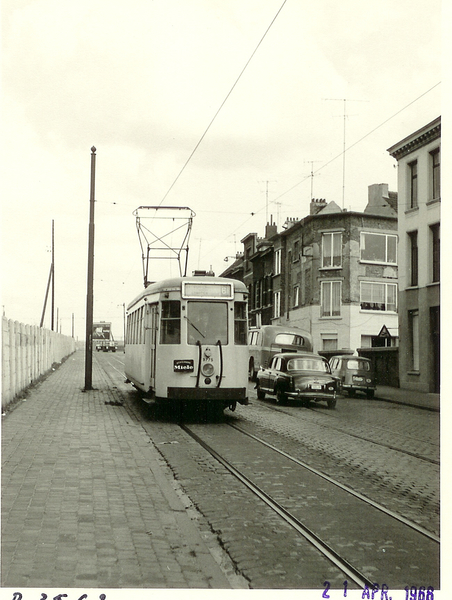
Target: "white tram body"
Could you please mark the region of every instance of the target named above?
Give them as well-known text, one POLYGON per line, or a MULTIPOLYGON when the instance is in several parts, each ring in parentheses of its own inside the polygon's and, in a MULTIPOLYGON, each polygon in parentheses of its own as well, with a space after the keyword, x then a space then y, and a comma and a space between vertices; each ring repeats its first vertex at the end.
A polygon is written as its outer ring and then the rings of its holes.
POLYGON ((172 278, 148 285, 128 306, 125 352, 125 373, 128 381, 151 397, 157 399, 210 402, 234 409, 237 403, 248 404, 247 391, 248 373, 247 316, 247 288, 242 282, 225 278, 206 276, 172 278))

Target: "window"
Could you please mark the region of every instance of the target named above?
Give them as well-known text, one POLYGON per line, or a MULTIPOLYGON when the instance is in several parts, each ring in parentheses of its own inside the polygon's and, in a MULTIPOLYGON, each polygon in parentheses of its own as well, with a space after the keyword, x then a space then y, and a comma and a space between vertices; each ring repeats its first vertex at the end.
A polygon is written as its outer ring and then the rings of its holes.
POLYGON ((236 345, 247 345, 247 324, 246 307, 246 303, 242 302, 235 302, 234 307, 234 341, 236 345))
POLYGON ((315 371, 325 373, 329 372, 328 364, 324 359, 319 359, 312 357, 314 358, 302 358, 292 359, 288 361, 287 368, 288 371, 315 371))
MULTIPOLYGON (((337 350, 338 348, 338 341, 337 336, 333 337, 323 337, 322 335, 322 350, 337 350)), ((339 359, 335 359, 336 361, 339 359)))
POLYGON ((408 312, 408 318, 410 333, 410 346, 411 369, 414 371, 419 371, 419 367, 420 363, 419 358, 419 310, 412 310, 408 312))
POLYGON ((180 301, 173 301, 162 301, 161 324, 161 335, 160 344, 180 344, 180 301))
POLYGON ((397 236, 392 234, 385 234, 361 232, 360 245, 360 261, 388 264, 397 264, 397 236))
POLYGON ((293 307, 297 307, 299 304, 299 286, 297 285, 295 285, 293 289, 293 307))
POLYGON ((281 293, 282 292, 279 291, 275 292, 273 297, 274 301, 273 310, 273 317, 277 319, 280 315, 280 305, 281 293))
POLYGON ((293 261, 295 262, 299 260, 299 241, 295 241, 294 246, 293 257, 293 261))
POLYGON ((193 302, 188 302, 186 319, 187 321, 188 344, 194 345, 198 343, 215 345, 219 340, 223 346, 228 344, 228 307, 227 303, 221 302, 215 302, 195 301, 193 302))
POLYGON ((281 249, 279 249, 275 251, 274 258, 274 274, 278 276, 281 272, 281 249))
POLYGON ((371 370, 370 363, 364 360, 354 359, 346 361, 346 368, 349 370, 354 370, 369 371, 371 370))
POLYGON ((430 153, 431 159, 431 174, 432 186, 432 199, 438 199, 441 197, 440 178, 440 153, 439 148, 430 153))
POLYGON ((408 232, 410 252, 410 286, 418 286, 418 231, 408 232))
POLYGON ((261 282, 256 280, 255 285, 255 295, 254 308, 260 308, 261 306, 261 282))
POLYGON ((410 204, 410 208, 418 208, 418 176, 417 161, 414 161, 408 164, 409 170, 410 181, 409 182, 410 204))
POLYGON ((361 282, 360 287, 360 304, 361 310, 396 312, 397 308, 397 284, 370 282, 361 282))
POLYGON ((329 317, 340 316, 341 312, 341 281, 331 281, 329 282, 321 282, 321 317, 329 317))
POLYGON ((440 282, 440 225, 438 222, 437 224, 430 226, 431 236, 432 265, 432 282, 440 282))
POLYGON ((324 233, 322 236, 322 268, 337 267, 341 267, 342 234, 339 232, 334 233, 324 233))

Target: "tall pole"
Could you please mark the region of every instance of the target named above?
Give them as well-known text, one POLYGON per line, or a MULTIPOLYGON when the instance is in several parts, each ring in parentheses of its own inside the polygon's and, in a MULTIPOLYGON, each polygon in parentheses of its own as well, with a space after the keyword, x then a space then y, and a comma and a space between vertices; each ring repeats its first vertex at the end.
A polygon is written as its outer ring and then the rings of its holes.
POLYGON ((47 302, 48 294, 52 277, 52 264, 51 264, 47 286, 45 296, 43 309, 40 324, 41 329, 43 326, 45 315, 47 302))
POLYGON ((54 331, 54 305, 55 301, 54 276, 54 220, 52 220, 52 235, 51 262, 52 283, 51 300, 51 330, 54 331))
POLYGON ((126 331, 126 318, 125 303, 123 303, 123 328, 124 342, 124 346, 123 350, 125 354, 126 331))
POLYGON ((93 323, 93 285, 94 263, 94 215, 95 179, 96 149, 93 145, 91 149, 91 175, 90 198, 89 240, 88 247, 88 265, 87 288, 86 321, 85 367, 85 391, 92 390, 92 345, 93 323))

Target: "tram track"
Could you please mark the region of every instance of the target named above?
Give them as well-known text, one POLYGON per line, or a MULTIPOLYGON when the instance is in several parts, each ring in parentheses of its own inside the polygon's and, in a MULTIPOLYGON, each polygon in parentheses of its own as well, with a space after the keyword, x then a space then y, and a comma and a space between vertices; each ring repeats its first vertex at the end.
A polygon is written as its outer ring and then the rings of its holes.
MULTIPOLYGON (((328 470, 329 476, 321 472, 322 466, 316 463, 318 471, 291 456, 295 447, 282 445, 287 452, 279 451, 275 439, 295 428, 300 444, 305 434, 313 435, 308 421, 301 430, 289 420, 280 424, 278 432, 262 441, 255 426, 240 414, 225 415, 225 422, 211 424, 191 414, 182 428, 175 416, 156 406, 142 406, 133 394, 125 404, 127 411, 133 412, 172 471, 175 479, 192 504, 208 522, 212 531, 235 565, 237 572, 249 580, 252 588, 321 588, 325 581, 331 582, 331 589, 340 588, 345 578, 352 589, 384 582, 393 590, 413 585, 439 586, 439 537, 396 513, 401 504, 397 499, 392 504, 393 512, 364 496, 367 488, 362 485, 357 493, 334 479, 336 471, 328 470), (187 432, 189 428, 202 443, 187 432)), ((111 356, 108 362, 114 380, 119 373, 120 359, 111 356)), ((308 452, 322 451, 322 445, 317 443, 308 452)), ((378 501, 378 489, 371 497, 378 501)), ((294 412, 281 411, 293 418, 294 412)), ((348 480, 349 485, 354 487, 353 479, 348 480)))
POLYGON ((437 564, 439 549, 439 537, 401 516, 328 477, 266 442, 234 425, 225 424, 213 434, 197 430, 197 426, 182 424, 181 428, 188 435, 255 495, 275 512, 300 535, 312 545, 351 581, 361 588, 384 581, 391 586, 412 585, 413 568, 416 572, 417 585, 438 585, 437 564), (274 459, 266 454, 265 465, 277 461, 276 473, 291 474, 285 478, 287 488, 276 488, 279 496, 276 500, 270 490, 274 489, 275 484, 270 471, 263 478, 262 473, 253 474, 253 467, 247 468, 239 457, 238 448, 251 459, 256 456, 261 456, 261 451, 249 443, 259 445, 280 458, 274 459), (308 501, 293 496, 295 487, 288 480, 306 482, 308 501), (229 436, 224 430, 232 428, 241 436, 242 442, 229 436), (400 579, 400 559, 401 555, 407 572, 405 580, 400 579), (294 466, 295 472, 283 461, 290 461, 294 466), (341 517, 348 521, 348 527, 340 522, 341 517), (264 481, 264 485, 256 483, 256 477, 264 481), (330 505, 331 515, 325 510, 325 505, 330 505), (243 443, 244 435, 252 442, 243 443), (350 517, 350 513, 356 516, 355 523, 350 517))
POLYGON ((264 502, 288 524, 290 525, 345 574, 360 587, 373 586, 373 582, 347 561, 317 535, 269 495, 265 491, 255 484, 191 430, 187 425, 181 425, 182 429, 206 450, 231 473, 264 502))
MULTIPOLYGON (((408 456, 411 456, 417 459, 436 465, 440 466, 440 461, 436 459, 424 456, 424 455, 401 448, 397 446, 370 438, 368 434, 365 436, 347 431, 342 428, 333 426, 334 425, 316 422, 316 426, 318 426, 328 430, 332 430, 356 439, 362 440, 370 444, 387 448, 408 456)), ((266 408, 273 411, 283 413, 291 416, 294 414, 289 411, 286 411, 278 406, 266 405, 266 408)), ((323 411, 310 406, 306 409, 313 413, 320 414, 324 417, 328 418, 329 416, 327 412, 323 410, 323 411)))
POLYGON ((233 424, 228 425, 267 447, 284 456, 291 461, 315 474, 343 490, 382 512, 424 535, 430 539, 438 543, 440 542, 440 538, 433 533, 406 518, 376 502, 334 479, 318 470, 270 444, 264 440, 252 434, 233 424))

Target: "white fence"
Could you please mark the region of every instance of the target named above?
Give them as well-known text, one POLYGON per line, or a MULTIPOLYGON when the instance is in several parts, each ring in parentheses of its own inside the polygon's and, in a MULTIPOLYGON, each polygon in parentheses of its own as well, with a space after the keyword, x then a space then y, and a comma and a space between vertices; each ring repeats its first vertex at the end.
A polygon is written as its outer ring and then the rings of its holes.
POLYGON ((51 368, 53 363, 58 363, 75 351, 75 341, 72 337, 63 335, 37 326, 27 325, 2 317, 2 410, 6 407, 17 395, 51 368))

